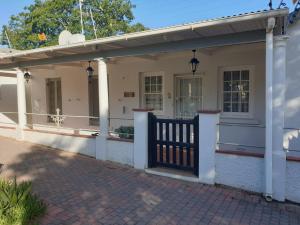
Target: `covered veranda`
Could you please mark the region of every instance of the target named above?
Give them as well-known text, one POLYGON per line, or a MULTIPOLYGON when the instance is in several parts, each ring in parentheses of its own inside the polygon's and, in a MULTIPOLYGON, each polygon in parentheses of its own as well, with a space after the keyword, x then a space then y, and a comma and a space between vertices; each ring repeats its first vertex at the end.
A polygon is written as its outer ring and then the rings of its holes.
MULTIPOLYGON (((264 78, 265 82, 263 97, 265 97, 265 106, 260 109, 265 115, 261 127, 264 138, 260 139, 263 145, 253 144, 252 148, 264 148, 265 160, 266 186, 265 195, 272 195, 272 151, 276 151, 280 163, 285 156, 282 147, 283 125, 282 116, 284 97, 283 93, 278 91, 271 91, 282 87, 281 82, 285 77, 284 66, 285 60, 281 60, 285 55, 285 37, 281 34, 285 32, 281 28, 288 11, 283 9, 270 11, 253 13, 190 24, 186 25, 117 36, 64 46, 57 46, 9 54, 5 56, 1 56, 0 69, 7 73, 15 73, 17 78, 18 121, 16 134, 20 140, 26 140, 26 132, 32 132, 28 126, 35 113, 28 111, 29 107, 26 101, 26 82, 24 78, 24 73, 41 69, 53 65, 70 66, 80 63, 87 65, 87 61, 92 61, 98 76, 98 83, 99 115, 93 118, 89 115, 79 115, 87 119, 99 119, 99 126, 95 125, 93 131, 88 126, 88 131, 75 134, 71 133, 75 137, 88 137, 93 140, 86 144, 76 143, 82 147, 87 147, 94 144, 94 152, 88 154, 100 159, 106 159, 108 145, 107 138, 110 138, 110 122, 113 118, 110 114, 111 108, 118 104, 110 105, 112 100, 109 90, 114 84, 109 83, 108 74, 115 77, 111 79, 117 79, 113 71, 117 63, 123 66, 122 62, 130 58, 136 58, 149 61, 154 60, 162 55, 166 57, 183 54, 183 59, 191 50, 196 49, 203 55, 210 55, 213 51, 231 50, 242 46, 246 49, 244 53, 245 57, 252 47, 266 53, 263 66, 265 70, 264 78), (273 46, 273 35, 279 36, 275 39, 275 45, 273 46), (279 103, 274 107, 273 102, 275 98, 279 103), (98 137, 92 137, 93 133, 99 133, 98 137), (279 63, 273 66, 273 62, 279 63), (12 72, 12 68, 17 72, 12 72)), ((201 108, 203 110, 218 110, 222 108, 215 100, 210 106, 201 108)), ((218 142, 219 145, 234 144, 218 142)), ((128 151, 134 153, 133 145, 128 151)), ((243 148, 252 147, 249 143, 243 148)), ((68 115, 60 115, 57 119, 61 118, 68 115)), ((55 147, 60 147, 56 140, 55 147)), ((30 140, 37 138, 31 135, 30 140)), ((234 123, 226 123, 233 127, 234 123)), ((40 139, 48 139, 46 135, 40 139)), ((130 65, 134 66, 134 59, 130 65)), ((78 115, 69 115, 72 118, 78 115)), ((33 104, 30 109, 35 109, 33 104)), ((129 163, 134 164, 134 159, 129 163)), ((250 124, 251 130, 254 124, 250 124)), ((220 128, 220 134, 224 128, 220 128)), ((138 103, 137 108, 142 106, 138 103)), ((219 98, 216 93, 216 100, 219 98)), ((232 132, 239 132, 232 129, 232 132)), ((64 131, 63 136, 68 132, 64 131)), ((115 88, 110 91, 115 92, 115 88)), ((50 115, 40 115, 46 117, 50 115)), ((278 172, 282 171, 278 167, 278 172)))

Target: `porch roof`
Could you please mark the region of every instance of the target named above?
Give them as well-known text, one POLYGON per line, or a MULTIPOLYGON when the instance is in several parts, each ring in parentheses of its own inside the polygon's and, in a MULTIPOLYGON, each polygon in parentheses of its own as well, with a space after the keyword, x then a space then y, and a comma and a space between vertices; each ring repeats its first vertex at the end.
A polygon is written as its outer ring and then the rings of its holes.
POLYGON ((283 9, 259 11, 197 22, 157 29, 96 39, 74 44, 54 46, 8 53, 0 56, 0 69, 8 69, 29 67, 48 64, 55 64, 79 60, 89 60, 102 57, 117 57, 177 51, 229 45, 247 43, 261 42, 265 40, 265 30, 267 18, 274 17, 280 21, 288 15, 289 10, 286 8, 283 9))

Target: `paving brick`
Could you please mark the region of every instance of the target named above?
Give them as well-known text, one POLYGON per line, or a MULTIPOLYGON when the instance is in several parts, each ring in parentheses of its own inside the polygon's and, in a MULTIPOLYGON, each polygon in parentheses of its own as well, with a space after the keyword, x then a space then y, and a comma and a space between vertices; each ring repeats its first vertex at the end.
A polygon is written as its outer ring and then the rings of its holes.
POLYGON ((110 224, 117 225, 176 225, 211 224, 232 225, 236 224, 243 225, 289 225, 300 225, 299 206, 287 204, 271 203, 266 203, 260 196, 233 189, 186 182, 157 176, 149 175, 131 168, 108 162, 104 162, 70 153, 55 150, 23 142, 18 142, 10 139, 0 138, 0 164, 4 164, 3 170, 0 176, 10 178, 16 175, 19 180, 33 180, 33 191, 40 196, 48 205, 47 214, 39 224, 44 225, 86 225, 101 224, 106 225, 110 224))

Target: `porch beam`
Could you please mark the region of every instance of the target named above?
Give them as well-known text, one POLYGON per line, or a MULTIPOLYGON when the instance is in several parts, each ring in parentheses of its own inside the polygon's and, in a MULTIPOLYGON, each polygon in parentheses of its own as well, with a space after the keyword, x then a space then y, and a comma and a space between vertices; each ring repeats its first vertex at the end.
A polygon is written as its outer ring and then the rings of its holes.
POLYGON ((54 58, 17 62, 6 64, 0 65, 0 69, 9 69, 17 67, 24 68, 32 67, 41 65, 52 64, 57 64, 74 61, 86 60, 90 60, 96 58, 109 58, 116 57, 137 56, 154 54, 170 52, 175 52, 195 49, 199 49, 215 47, 237 45, 250 43, 265 42, 265 30, 258 30, 256 31, 250 31, 238 33, 217 36, 211 37, 200 38, 188 40, 176 41, 165 43, 155 44, 136 47, 125 48, 105 51, 100 51, 88 53, 63 56, 59 56, 54 58))

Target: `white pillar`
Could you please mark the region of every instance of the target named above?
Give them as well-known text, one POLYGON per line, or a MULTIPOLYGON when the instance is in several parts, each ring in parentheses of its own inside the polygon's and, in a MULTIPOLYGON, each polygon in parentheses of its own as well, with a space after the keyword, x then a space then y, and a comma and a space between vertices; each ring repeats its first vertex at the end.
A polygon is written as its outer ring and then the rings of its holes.
POLYGON ((100 128, 100 133, 96 140, 96 159, 107 160, 107 140, 109 128, 109 122, 108 124, 109 116, 109 110, 108 89, 108 82, 107 65, 105 59, 101 58, 102 59, 97 59, 98 63, 98 80, 99 102, 99 114, 100 120, 99 118, 100 128))
POLYGON ((265 135, 265 154, 264 158, 265 162, 265 193, 264 193, 266 197, 272 197, 272 192, 273 194, 272 187, 272 114, 273 116, 272 110, 273 106, 272 95, 273 90, 272 89, 273 67, 273 29, 275 25, 275 18, 269 18, 267 27, 266 36, 266 91, 265 95, 266 95, 265 103, 266 107, 265 118, 266 122, 265 135))
POLYGON ((24 75, 22 71, 18 71, 17 74, 17 95, 18 113, 18 119, 17 136, 17 140, 24 140, 24 129, 26 125, 27 121, 26 116, 26 99, 25 86, 25 82, 24 75))
POLYGON ((134 152, 133 156, 134 168, 139 169, 146 169, 148 166, 148 113, 152 110, 134 109, 134 152))
POLYGON ((215 153, 219 137, 219 125, 220 111, 199 111, 199 178, 200 182, 208 184, 215 184, 215 153))
POLYGON ((274 65, 273 88, 273 138, 272 142, 273 148, 273 198, 279 201, 285 201, 285 193, 286 161, 286 154, 283 149, 284 121, 285 99, 286 77, 286 44, 288 37, 286 36, 279 36, 274 38, 274 65))

